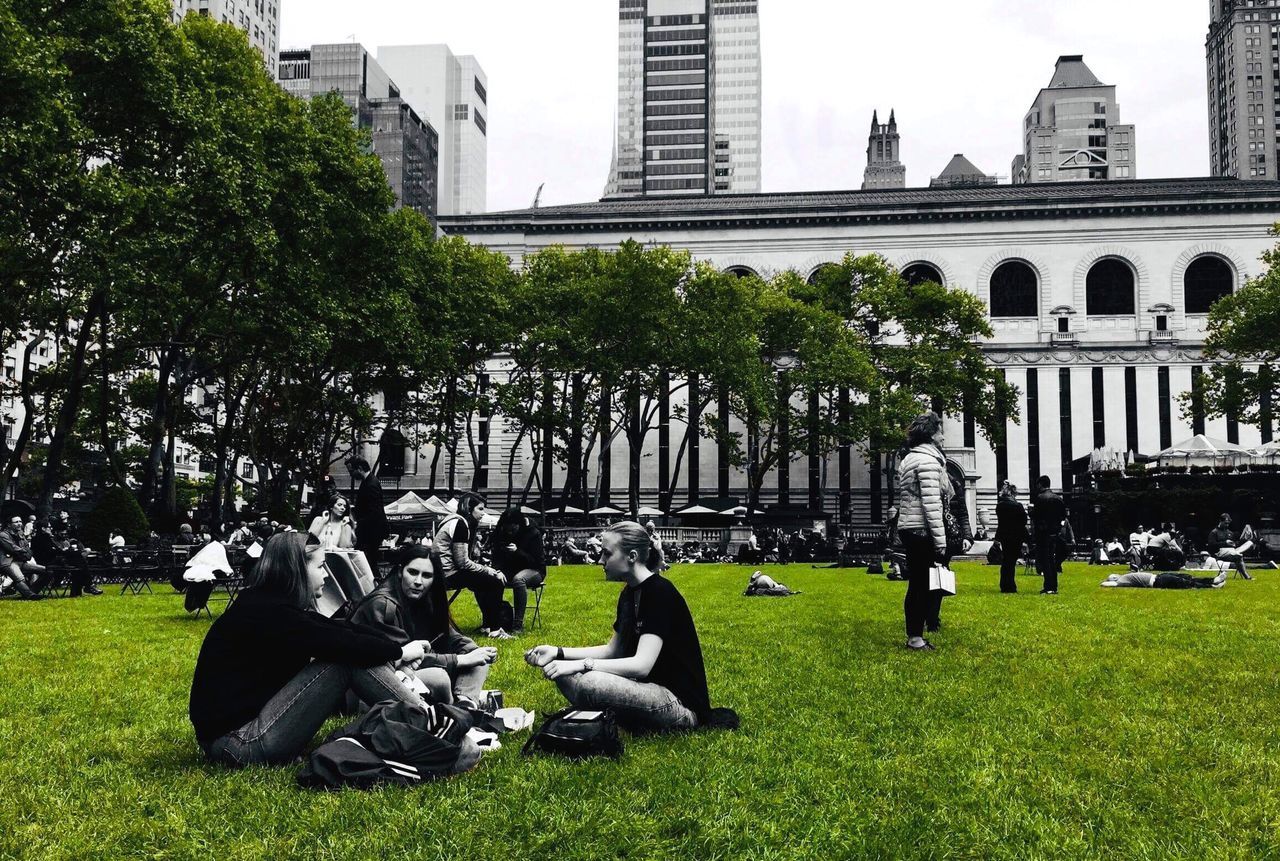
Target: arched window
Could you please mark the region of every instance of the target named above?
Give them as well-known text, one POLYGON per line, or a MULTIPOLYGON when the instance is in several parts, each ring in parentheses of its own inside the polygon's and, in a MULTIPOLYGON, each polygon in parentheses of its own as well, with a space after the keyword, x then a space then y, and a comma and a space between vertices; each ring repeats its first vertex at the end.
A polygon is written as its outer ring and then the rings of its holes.
POLYGON ((815 285, 822 274, 831 269, 837 268, 835 263, 824 263, 815 268, 810 274, 807 279, 807 283, 811 285, 815 285))
POLYGON ((1086 280, 1086 314, 1104 316, 1135 315, 1135 281, 1134 272, 1126 262, 1117 258, 1105 258, 1095 263, 1088 273, 1086 280))
POLYGON ((1205 255, 1194 259, 1187 269, 1184 278, 1185 311, 1189 314, 1206 314, 1214 302, 1233 293, 1235 284, 1235 274, 1231 266, 1222 258, 1211 255, 1205 255))
POLYGON ((995 318, 1024 317, 1036 317, 1038 308, 1038 281, 1035 271, 1027 264, 1021 261, 1011 260, 1003 263, 995 269, 990 280, 990 317, 995 318))
POLYGON ((926 282, 932 282, 940 285, 944 284, 943 276, 937 268, 927 263, 913 263, 904 269, 901 274, 908 285, 914 287, 926 282))
POLYGON ((758 274, 747 266, 732 266, 725 270, 726 273, 740 278, 745 277, 755 276, 758 274))

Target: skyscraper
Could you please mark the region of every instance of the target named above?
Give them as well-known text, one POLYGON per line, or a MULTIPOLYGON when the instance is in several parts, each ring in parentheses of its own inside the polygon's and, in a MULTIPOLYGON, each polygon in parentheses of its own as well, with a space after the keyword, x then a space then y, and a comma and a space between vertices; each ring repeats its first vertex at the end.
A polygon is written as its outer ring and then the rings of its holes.
POLYGON ((616 143, 605 196, 706 193, 759 192, 761 185, 761 87, 758 4, 744 0, 619 0, 619 68, 616 143))
POLYGON ((879 123, 877 110, 873 112, 867 150, 867 163, 864 173, 863 190, 876 189, 892 189, 905 187, 905 167, 900 160, 900 138, 897 128, 895 112, 891 109, 889 123, 883 125, 879 123))
POLYGON ((1248 179, 1275 179, 1280 176, 1280 119, 1276 115, 1280 105, 1280 6, 1275 0, 1212 0, 1210 25, 1206 45, 1211 175, 1248 179))
POLYGON ((487 208, 487 77, 475 56, 455 56, 446 44, 404 46, 382 46, 378 48, 378 61, 400 87, 402 96, 440 133, 439 211, 441 215, 482 214, 487 208))
POLYGON ((420 117, 402 97, 396 84, 360 44, 352 43, 313 45, 309 50, 291 50, 280 53, 280 85, 291 94, 306 99, 335 91, 353 112, 353 120, 358 127, 370 129, 373 151, 381 159, 386 177, 396 196, 395 207, 411 207, 434 221, 437 207, 438 136, 434 128, 420 117))
POLYGON ((172 18, 176 24, 188 11, 234 25, 245 32, 251 46, 258 50, 268 70, 273 77, 277 76, 279 11, 280 0, 172 0, 172 18))
POLYGON ((1136 148, 1134 126, 1120 124, 1115 85, 1103 85, 1085 64, 1081 55, 1059 56, 1049 87, 1041 90, 1024 119, 1024 151, 1013 159, 1012 180, 1014 184, 1136 178, 1136 148))

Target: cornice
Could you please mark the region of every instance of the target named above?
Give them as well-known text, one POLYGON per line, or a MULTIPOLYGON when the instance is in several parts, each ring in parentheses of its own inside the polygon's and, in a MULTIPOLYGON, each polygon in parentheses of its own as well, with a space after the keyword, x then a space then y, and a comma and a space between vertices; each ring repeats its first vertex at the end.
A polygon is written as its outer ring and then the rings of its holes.
POLYGON ((909 189, 892 192, 840 192, 631 199, 477 215, 440 217, 440 227, 446 233, 472 235, 511 233, 564 235, 614 232, 723 230, 728 229, 948 223, 992 223, 1035 220, 1081 220, 1169 216, 1263 213, 1280 220, 1280 182, 1248 182, 1219 178, 982 187, 967 190, 909 189))
POLYGON ((1193 342, 1167 345, 1141 343, 1121 344, 1039 345, 983 344, 982 349, 988 361, 994 366, 1004 368, 1056 366, 1128 366, 1146 364, 1172 365, 1181 364, 1202 364, 1206 361, 1201 344, 1193 342))

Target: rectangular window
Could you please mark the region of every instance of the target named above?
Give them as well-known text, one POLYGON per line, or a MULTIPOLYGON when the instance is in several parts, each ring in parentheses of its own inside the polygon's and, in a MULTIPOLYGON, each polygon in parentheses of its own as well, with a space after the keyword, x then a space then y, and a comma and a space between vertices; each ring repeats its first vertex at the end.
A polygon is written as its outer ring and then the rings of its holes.
POLYGON ((1160 434, 1160 445, 1161 451, 1172 446, 1171 424, 1170 370, 1168 366, 1162 366, 1157 369, 1159 426, 1160 434))
POLYGON ((1064 489, 1069 488, 1071 480, 1071 466, 1073 446, 1072 429, 1071 380, 1071 372, 1069 368, 1059 368, 1059 404, 1060 438, 1061 482, 1064 489))
POLYGON ((1128 367, 1124 369, 1125 381, 1126 429, 1126 443, 1128 450, 1135 453, 1139 452, 1137 392, 1136 368, 1128 367))
POLYGON ((1092 371, 1092 405, 1093 445, 1095 449, 1104 447, 1106 443, 1104 406, 1105 400, 1104 372, 1102 367, 1094 367, 1092 371))
MULTIPOLYGON (((1007 417, 1003 409, 997 409, 996 424, 998 431, 998 436, 994 443, 996 462, 996 477, 998 486, 1009 477, 1008 466, 1007 427, 1007 417)), ((1005 373, 1002 368, 999 372, 1002 382, 1005 378, 1005 373)))
POLYGON ((1027 428, 1028 436, 1028 488, 1035 488, 1040 474, 1039 419, 1038 398, 1038 373, 1036 369, 1027 369, 1026 376, 1027 428))
POLYGON ((1191 371, 1191 398, 1193 434, 1205 434, 1205 420, 1203 398, 1203 366, 1192 366, 1191 371))
POLYGON ((473 113, 474 122, 481 132, 483 134, 487 136, 487 124, 485 119, 478 110, 473 113))
POLYGON ((474 80, 474 88, 477 95, 482 103, 487 105, 487 91, 477 76, 474 80))

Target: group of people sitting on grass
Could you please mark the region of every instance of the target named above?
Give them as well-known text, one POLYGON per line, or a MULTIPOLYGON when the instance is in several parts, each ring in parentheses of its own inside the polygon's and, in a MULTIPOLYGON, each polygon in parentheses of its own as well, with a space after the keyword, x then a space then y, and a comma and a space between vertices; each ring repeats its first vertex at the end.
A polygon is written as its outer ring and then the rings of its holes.
MULTIPOLYGON (((388 580, 361 601, 348 620, 329 619, 314 610, 327 576, 324 547, 315 535, 292 533, 271 537, 241 596, 212 624, 200 651, 192 683, 189 712, 198 743, 209 759, 234 767, 257 763, 286 763, 296 759, 323 724, 351 695, 365 705, 388 700, 453 703, 474 708, 498 651, 463 637, 451 619, 445 585, 448 571, 460 563, 452 545, 465 543, 459 522, 443 548, 411 543, 400 548, 388 580), (415 675, 427 693, 417 694, 397 672, 415 675)), ((572 705, 590 709, 612 709, 623 727, 647 732, 692 729, 711 714, 701 649, 690 611, 676 587, 659 573, 664 566, 660 544, 638 523, 620 521, 601 533, 601 562, 606 580, 625 584, 619 596, 612 637, 606 644, 586 648, 538 645, 525 652, 524 660, 554 683, 572 705)), ((467 740, 454 770, 466 771, 479 760, 480 750, 467 740)))

